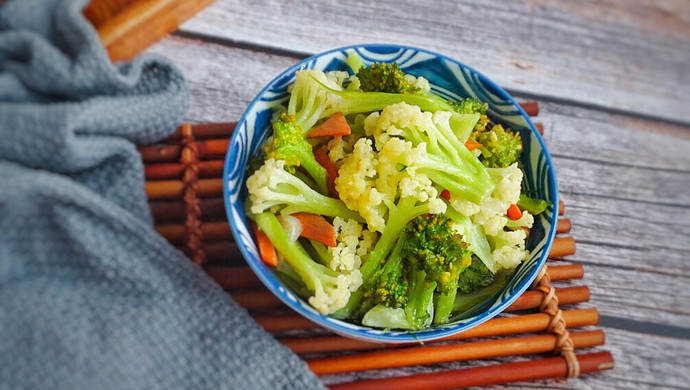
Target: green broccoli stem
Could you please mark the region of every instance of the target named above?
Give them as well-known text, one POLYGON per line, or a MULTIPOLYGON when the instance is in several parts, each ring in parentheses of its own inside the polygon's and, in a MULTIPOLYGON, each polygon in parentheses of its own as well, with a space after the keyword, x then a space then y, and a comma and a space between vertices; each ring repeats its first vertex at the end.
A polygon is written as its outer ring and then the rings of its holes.
MULTIPOLYGON (((407 223, 418 216, 429 213, 429 208, 428 203, 420 205, 415 205, 416 199, 409 197, 405 197, 400 199, 397 205, 387 204, 389 211, 389 218, 379 239, 373 249, 369 254, 360 269, 364 283, 367 283, 372 276, 382 265, 384 260, 392 250, 401 232, 407 223)), ((359 305, 362 298, 363 292, 361 288, 351 294, 350 298, 346 306, 341 309, 334 314, 337 318, 348 318, 359 305)))
POLYGON ((423 111, 428 111, 432 112, 441 111, 453 111, 452 106, 446 101, 435 95, 396 94, 398 93, 376 92, 344 91, 337 91, 329 89, 332 93, 338 94, 342 99, 335 112, 341 112, 345 115, 359 113, 364 113, 378 111, 390 105, 403 102, 412 105, 416 105, 423 111))
POLYGON ((476 204, 481 203, 493 190, 493 183, 487 185, 484 181, 477 178, 469 178, 466 183, 462 183, 454 177, 450 177, 447 173, 440 170, 421 168, 418 171, 427 175, 431 181, 437 184, 444 189, 446 189, 453 195, 460 197, 476 204))
POLYGON ((280 213, 286 215, 301 212, 305 212, 332 217, 339 217, 345 219, 352 219, 360 222, 364 222, 363 218, 356 212, 348 208, 341 200, 325 196, 316 192, 312 194, 306 194, 307 196, 302 195, 299 202, 291 202, 290 199, 286 199, 287 206, 280 213))
POLYGON ((327 172, 325 168, 318 163, 312 153, 308 155, 304 154, 300 157, 300 163, 303 168, 307 171, 318 187, 318 191, 322 194, 328 194, 327 183, 327 172))
MULTIPOLYGON (((361 288, 353 294, 355 294, 366 289, 372 289, 379 278, 386 278, 397 270, 402 267, 403 257, 402 258, 403 240, 398 239, 390 255, 383 266, 376 271, 374 273, 370 278, 366 279, 361 288)), ((377 302, 368 301, 365 299, 359 301, 359 306, 353 314, 361 316, 371 309, 377 302)))
POLYGON ((429 207, 427 203, 420 205, 415 205, 416 201, 413 197, 405 197, 400 199, 397 205, 388 204, 389 210, 389 218, 379 239, 373 249, 369 254, 361 269, 363 279, 366 280, 380 267, 382 260, 386 258, 393 248, 401 232, 408 222, 421 215, 429 213, 429 207))
POLYGON ((305 74, 309 80, 299 77, 295 82, 288 107, 288 113, 297 117, 296 121, 301 127, 305 134, 315 125, 318 120, 332 115, 339 112, 345 115, 360 113, 367 113, 381 110, 387 106, 402 102, 418 106, 425 111, 453 111, 453 106, 443 99, 435 95, 400 94, 396 93, 351 91, 346 90, 340 91, 329 88, 311 75, 305 74), (324 102, 317 102, 321 93, 334 95, 333 103, 326 107, 324 102))
POLYGON ((470 293, 464 293, 458 292, 454 303, 453 312, 457 315, 467 312, 499 293, 506 285, 509 279, 510 273, 505 272, 497 274, 497 278, 492 284, 488 286, 470 293))
POLYGON ((463 226, 464 230, 463 237, 466 242, 470 245, 469 249, 481 260, 492 273, 496 271, 496 266, 491 251, 490 245, 481 227, 471 221, 470 217, 463 215, 456 210, 449 204, 447 202, 447 211, 444 213, 456 223, 463 226))
POLYGON ((431 314, 428 309, 430 305, 429 304, 433 299, 433 294, 437 284, 436 282, 426 282, 426 273, 423 271, 416 270, 410 272, 409 281, 409 287, 408 302, 405 308, 406 315, 411 329, 415 330, 423 328, 427 319, 431 314))
POLYGON ((448 281, 441 286, 444 292, 440 293, 437 301, 434 316, 434 324, 440 324, 447 323, 452 312, 456 298, 460 273, 454 277, 452 281, 448 281))
POLYGON ((315 285, 323 273, 328 273, 329 269, 313 261, 301 245, 297 242, 291 240, 275 215, 269 212, 251 215, 260 230, 265 233, 278 252, 282 254, 286 261, 299 276, 309 290, 314 293, 315 285))

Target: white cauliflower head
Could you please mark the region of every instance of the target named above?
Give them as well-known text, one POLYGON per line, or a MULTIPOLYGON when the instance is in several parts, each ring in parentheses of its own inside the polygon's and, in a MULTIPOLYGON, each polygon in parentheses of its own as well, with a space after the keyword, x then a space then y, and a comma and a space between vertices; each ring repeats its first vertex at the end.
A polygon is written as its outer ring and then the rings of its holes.
POLYGON ((331 255, 331 260, 329 267, 334 270, 341 271, 350 271, 357 270, 361 265, 363 256, 370 251, 377 237, 377 234, 366 229, 363 229, 362 224, 350 219, 345 220, 341 218, 335 217, 333 223, 336 234, 336 246, 327 248, 331 255))
POLYGON ((505 269, 514 269, 527 257, 528 253, 525 249, 526 230, 520 229, 513 231, 500 231, 497 235, 488 238, 494 248, 492 255, 496 264, 505 269))
POLYGON ((355 270, 349 273, 342 273, 335 276, 328 277, 328 279, 315 284, 314 289, 314 294, 307 301, 321 313, 325 315, 330 314, 340 309, 346 305, 352 292, 358 289, 362 283, 362 276, 360 270, 355 270))
POLYGON ((358 211, 368 224, 369 228, 375 231, 382 231, 385 225, 385 216, 387 209, 383 203, 384 195, 375 188, 375 179, 377 175, 377 169, 378 161, 376 153, 372 149, 371 140, 363 138, 355 143, 353 152, 344 159, 339 170, 339 176, 335 181, 335 185, 342 201, 352 210, 358 211))
POLYGON ((392 136, 399 136, 403 134, 403 129, 410 128, 425 129, 434 126, 431 112, 423 112, 419 107, 402 102, 385 107, 380 114, 374 113, 365 119, 364 125, 366 134, 374 137, 377 150, 381 150, 386 141, 392 136))

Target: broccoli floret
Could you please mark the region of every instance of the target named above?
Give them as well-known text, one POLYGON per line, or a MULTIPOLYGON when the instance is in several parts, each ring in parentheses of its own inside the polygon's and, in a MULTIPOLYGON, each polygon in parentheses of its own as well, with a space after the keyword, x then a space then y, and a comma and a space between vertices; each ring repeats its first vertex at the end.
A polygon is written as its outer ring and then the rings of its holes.
POLYGON ((427 282, 437 282, 436 290, 439 294, 435 308, 434 323, 446 323, 452 311, 458 287, 458 278, 471 261, 471 254, 468 250, 467 245, 452 227, 453 221, 444 214, 419 216, 408 224, 404 231, 404 238, 405 246, 403 251, 411 269, 421 270, 425 272, 427 282))
POLYGON ((427 111, 452 111, 453 107, 445 100, 435 95, 424 95, 377 92, 368 92, 345 90, 329 80, 321 70, 301 70, 296 73, 296 78, 292 88, 287 110, 289 114, 294 115, 303 132, 308 132, 320 119, 328 117, 339 112, 345 115, 360 113, 367 113, 380 110, 389 105, 400 102, 405 102, 418 106, 427 111))
POLYGON ((361 275, 358 270, 347 273, 340 273, 312 260, 303 247, 297 241, 291 241, 275 215, 271 213, 262 213, 249 216, 255 220, 259 229, 267 235, 271 242, 282 255, 286 261, 299 277, 306 287, 312 294, 308 299, 309 303, 323 314, 329 314, 339 309, 347 303, 351 293, 361 285, 361 275))
MULTIPOLYGON (((393 309, 403 308, 406 314, 406 322, 397 326, 409 329, 419 329, 430 324, 432 315, 435 323, 447 323, 453 308, 457 293, 459 276, 471 260, 471 255, 462 239, 452 228, 452 220, 442 214, 432 215, 426 214, 417 217, 407 224, 401 233, 393 251, 384 265, 373 274, 372 278, 366 279, 363 286, 364 298, 360 310, 368 310, 374 306, 383 306, 393 309), (438 293, 436 304, 431 304, 434 291, 438 293)), ((370 316, 368 321, 374 320, 370 316)))
POLYGON ((520 198, 517 204, 520 208, 529 212, 530 214, 535 215, 539 214, 543 212, 547 209, 550 204, 550 202, 544 200, 536 199, 530 197, 525 194, 520 194, 520 198))
POLYGON ((405 74, 400 68, 397 63, 375 63, 367 67, 360 68, 356 74, 360 82, 360 87, 363 92, 380 92, 404 94, 417 94, 420 90, 406 79, 405 74))
POLYGON ((521 138, 519 132, 515 132, 505 128, 501 125, 497 124, 487 131, 477 133, 475 140, 482 145, 481 149, 482 162, 485 166, 495 168, 504 168, 519 160, 523 148, 521 138))
MULTIPOLYGON (((360 270, 364 281, 371 283, 373 275, 381 268, 385 260, 391 252, 403 229, 409 221, 421 215, 430 213, 433 211, 443 211, 434 209, 434 203, 425 202, 419 203, 415 197, 400 197, 397 205, 387 200, 383 201, 389 211, 389 217, 384 229, 379 239, 372 250, 367 256, 360 270)), ((348 303, 344 308, 335 313, 336 318, 346 318, 351 317, 355 309, 359 307, 363 294, 363 290, 358 290, 352 294, 348 303)))
MULTIPOLYGON (((475 98, 467 98, 459 102, 450 102, 452 103, 456 112, 463 114, 479 114, 479 119, 476 123, 473 130, 476 131, 484 131, 487 125, 490 121, 486 113, 488 108, 488 104, 479 100, 475 98)), ((467 138, 460 140, 464 142, 467 138)))
POLYGON ((286 113, 282 113, 279 117, 274 120, 272 124, 273 130, 273 136, 264 149, 267 159, 271 158, 285 161, 285 166, 287 170, 294 170, 294 167, 302 166, 309 174, 316 184, 322 194, 327 194, 327 170, 317 162, 312 151, 312 147, 303 136, 303 132, 299 125, 295 123, 295 117, 286 113))
POLYGON ((474 203, 479 203, 491 193, 495 186, 487 170, 480 162, 463 144, 454 133, 452 126, 453 113, 447 112, 425 113, 418 107, 404 103, 398 103, 385 108, 379 116, 372 114, 365 123, 366 132, 375 137, 377 146, 381 149, 384 143, 393 137, 400 137, 412 144, 407 146, 403 143, 399 146, 409 149, 402 156, 401 164, 425 174, 433 182, 454 195, 458 195, 474 203), (415 151, 410 147, 415 146, 415 151))
POLYGON ((472 256, 471 264, 461 273, 458 282, 458 290, 462 293, 470 293, 490 285, 494 282, 494 275, 478 257, 472 256))
POLYGON ((459 102, 451 102, 453 105, 456 112, 463 114, 469 114, 476 113, 482 115, 486 114, 488 108, 488 104, 479 100, 475 98, 466 98, 459 102))
POLYGON ((269 210, 281 209, 280 212, 285 215, 300 212, 305 212, 327 216, 346 218, 362 221, 359 214, 347 208, 342 201, 325 196, 314 190, 301 180, 284 169, 285 161, 271 158, 265 161, 263 166, 247 179, 247 183, 251 212, 257 214, 269 210))
POLYGON ((408 284, 403 266, 403 259, 402 254, 403 244, 403 240, 399 239, 389 257, 381 268, 376 271, 363 288, 363 300, 361 306, 362 309, 367 310, 373 306, 377 305, 381 305, 392 308, 398 308, 403 307, 407 304, 408 284))

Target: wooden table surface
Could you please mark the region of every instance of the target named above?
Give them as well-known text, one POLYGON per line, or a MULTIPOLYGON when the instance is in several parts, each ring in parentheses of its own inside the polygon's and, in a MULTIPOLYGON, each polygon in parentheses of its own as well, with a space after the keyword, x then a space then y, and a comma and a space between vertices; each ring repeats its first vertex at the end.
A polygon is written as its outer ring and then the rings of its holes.
MULTIPOLYGON (((182 26, 179 31, 148 50, 171 58, 183 70, 192 92, 192 105, 186 119, 193 122, 236 121, 256 93, 280 71, 302 58, 327 49, 355 43, 379 42, 415 45, 449 55, 479 70, 520 99, 537 99, 542 109, 537 120, 545 123, 547 143, 554 160, 562 196, 573 224, 572 234, 577 238, 577 254, 568 259, 585 265, 586 281, 592 291, 591 303, 602 313, 601 326, 607 334, 606 348, 614 354, 616 369, 572 380, 520 383, 521 388, 690 388, 690 166, 690 1, 667 1, 503 1, 411 2, 401 1, 353 2, 346 6, 342 1, 303 2, 219 0, 182 26)), ((355 374, 325 378, 328 384, 353 379, 355 374)), ((360 373, 358 378, 382 374, 360 373)), ((434 370, 440 366, 410 370, 434 370)))

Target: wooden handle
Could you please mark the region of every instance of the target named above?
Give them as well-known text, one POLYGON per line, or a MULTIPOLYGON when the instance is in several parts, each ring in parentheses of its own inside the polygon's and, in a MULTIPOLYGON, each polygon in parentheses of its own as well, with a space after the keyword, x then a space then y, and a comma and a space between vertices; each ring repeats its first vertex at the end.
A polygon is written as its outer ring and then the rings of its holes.
POLYGON ((85 11, 85 15, 91 19, 97 27, 101 41, 108 51, 110 58, 114 61, 129 60, 163 37, 176 30, 178 26, 212 2, 214 0, 139 0, 135 1, 95 0, 85 11))

